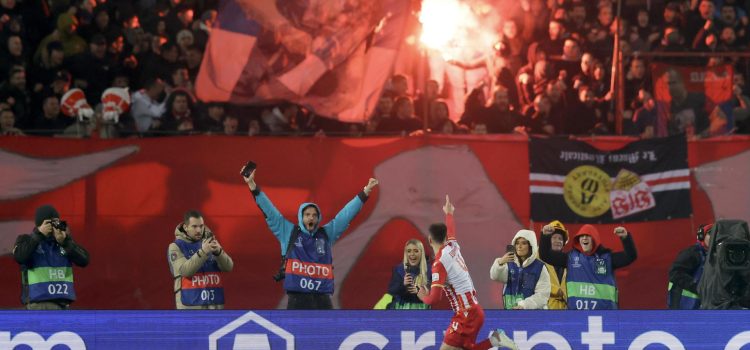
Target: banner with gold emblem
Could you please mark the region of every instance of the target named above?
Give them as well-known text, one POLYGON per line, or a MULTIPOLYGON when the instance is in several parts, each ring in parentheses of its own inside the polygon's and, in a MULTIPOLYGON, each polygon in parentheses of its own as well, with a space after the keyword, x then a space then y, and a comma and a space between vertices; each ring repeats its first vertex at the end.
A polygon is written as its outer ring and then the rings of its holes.
POLYGON ((690 191, 690 174, 687 161, 687 145, 684 134, 672 137, 635 141, 620 149, 612 151, 599 150, 585 142, 567 139, 545 138, 533 138, 529 144, 530 172, 531 217, 535 221, 552 221, 592 223, 646 221, 688 217, 692 214, 690 191))

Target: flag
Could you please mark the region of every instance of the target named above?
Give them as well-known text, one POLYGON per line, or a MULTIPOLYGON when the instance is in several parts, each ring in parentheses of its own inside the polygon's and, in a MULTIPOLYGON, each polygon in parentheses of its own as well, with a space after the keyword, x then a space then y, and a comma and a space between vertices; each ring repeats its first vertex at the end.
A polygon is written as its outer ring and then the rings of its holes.
POLYGON ((662 220, 689 217, 692 212, 690 193, 690 174, 687 162, 687 148, 685 136, 681 135, 632 142, 617 151, 601 151, 584 142, 566 139, 554 139, 532 138, 529 144, 531 215, 532 220, 543 222, 558 220, 565 222, 596 223, 662 220))
POLYGON ((410 14, 408 1, 396 0, 377 1, 353 0, 344 2, 323 0, 274 1, 268 0, 221 0, 216 23, 212 29, 196 84, 196 93, 201 100, 247 104, 288 101, 302 105, 321 115, 349 122, 363 121, 374 109, 383 86, 389 77, 410 14))

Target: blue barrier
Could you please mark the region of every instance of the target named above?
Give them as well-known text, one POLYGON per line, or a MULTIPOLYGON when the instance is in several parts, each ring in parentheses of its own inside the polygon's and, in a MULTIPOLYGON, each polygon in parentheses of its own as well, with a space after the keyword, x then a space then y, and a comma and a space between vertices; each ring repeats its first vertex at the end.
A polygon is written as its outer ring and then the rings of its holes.
MULTIPOLYGON (((448 311, 292 311, 276 310, 254 311, 187 311, 77 311, 55 312, 25 311, 0 311, 0 349, 12 349, 17 346, 21 349, 61 349, 65 345, 72 350, 87 349, 182 349, 241 349, 245 350, 286 349, 337 349, 344 350, 399 349, 437 349, 442 341, 442 336, 452 314, 448 311)), ((488 310, 480 338, 496 327, 504 328, 522 350, 575 349, 596 350, 718 349, 733 350, 750 349, 750 324, 747 311, 613 311, 594 312, 574 311, 508 311, 488 310)))

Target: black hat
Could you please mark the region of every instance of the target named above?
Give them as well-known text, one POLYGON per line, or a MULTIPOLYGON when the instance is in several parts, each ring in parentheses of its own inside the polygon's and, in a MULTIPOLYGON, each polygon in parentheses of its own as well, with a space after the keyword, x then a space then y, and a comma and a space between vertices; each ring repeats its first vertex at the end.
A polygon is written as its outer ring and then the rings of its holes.
POLYGON ((55 208, 51 205, 44 205, 36 208, 35 219, 35 224, 37 227, 42 225, 43 221, 55 218, 59 218, 59 214, 55 208))

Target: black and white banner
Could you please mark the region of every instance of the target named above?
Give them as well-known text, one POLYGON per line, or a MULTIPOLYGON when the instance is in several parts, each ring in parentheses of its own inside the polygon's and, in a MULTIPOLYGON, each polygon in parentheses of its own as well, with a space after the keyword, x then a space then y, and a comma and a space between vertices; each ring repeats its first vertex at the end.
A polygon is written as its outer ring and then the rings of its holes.
POLYGON ((689 217, 692 212, 690 193, 690 174, 687 162, 687 147, 684 135, 636 141, 616 151, 601 151, 584 142, 566 139, 532 138, 529 148, 530 172, 531 220, 545 222, 556 220, 567 222, 595 223, 662 220, 689 217))

